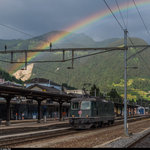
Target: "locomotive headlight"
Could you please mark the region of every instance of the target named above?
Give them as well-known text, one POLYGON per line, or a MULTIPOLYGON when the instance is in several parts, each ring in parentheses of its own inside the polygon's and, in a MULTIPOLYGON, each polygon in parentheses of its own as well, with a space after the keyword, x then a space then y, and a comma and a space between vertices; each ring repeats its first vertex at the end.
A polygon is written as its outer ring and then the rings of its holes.
POLYGON ((76 116, 72 115, 72 119, 73 118, 76 116))
POLYGON ((88 118, 88 115, 85 116, 88 118))

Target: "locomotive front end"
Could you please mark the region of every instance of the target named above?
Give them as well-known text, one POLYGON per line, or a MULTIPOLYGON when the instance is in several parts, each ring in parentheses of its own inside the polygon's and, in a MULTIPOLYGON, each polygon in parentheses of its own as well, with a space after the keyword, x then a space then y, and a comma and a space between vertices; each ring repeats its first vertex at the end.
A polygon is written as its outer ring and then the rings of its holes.
POLYGON ((77 129, 83 129, 90 128, 91 126, 91 102, 90 100, 78 99, 73 99, 71 103, 71 107, 70 114, 69 122, 71 126, 77 129))

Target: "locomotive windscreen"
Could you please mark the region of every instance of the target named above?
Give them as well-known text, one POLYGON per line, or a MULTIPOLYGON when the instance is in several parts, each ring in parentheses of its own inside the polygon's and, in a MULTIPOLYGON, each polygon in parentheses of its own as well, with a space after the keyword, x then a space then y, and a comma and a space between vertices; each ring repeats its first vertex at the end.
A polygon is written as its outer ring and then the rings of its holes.
POLYGON ((81 104, 81 110, 89 110, 91 107, 91 102, 89 101, 82 101, 81 104))

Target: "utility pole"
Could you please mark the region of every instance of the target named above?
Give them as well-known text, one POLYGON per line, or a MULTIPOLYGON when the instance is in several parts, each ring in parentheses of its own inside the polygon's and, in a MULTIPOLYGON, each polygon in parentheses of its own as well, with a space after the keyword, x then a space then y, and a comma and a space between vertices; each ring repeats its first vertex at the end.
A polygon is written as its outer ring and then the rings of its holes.
POLYGON ((129 136, 128 131, 127 116, 127 31, 128 33, 127 29, 124 29, 124 44, 125 48, 124 53, 124 131, 126 136, 129 136))

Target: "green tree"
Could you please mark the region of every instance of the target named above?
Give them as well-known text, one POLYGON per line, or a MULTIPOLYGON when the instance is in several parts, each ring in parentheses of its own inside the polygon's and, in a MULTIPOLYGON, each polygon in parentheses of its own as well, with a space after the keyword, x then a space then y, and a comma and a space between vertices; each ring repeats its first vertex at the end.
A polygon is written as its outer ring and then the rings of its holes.
POLYGON ((98 96, 103 98, 103 96, 104 98, 103 93, 101 93, 99 88, 97 87, 96 86, 94 83, 90 90, 90 95, 93 96, 98 96))
POLYGON ((122 103, 122 98, 118 93, 116 90, 117 89, 111 89, 111 90, 108 94, 107 92, 107 96, 109 96, 112 101, 122 103))

